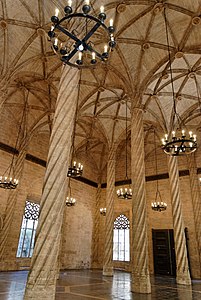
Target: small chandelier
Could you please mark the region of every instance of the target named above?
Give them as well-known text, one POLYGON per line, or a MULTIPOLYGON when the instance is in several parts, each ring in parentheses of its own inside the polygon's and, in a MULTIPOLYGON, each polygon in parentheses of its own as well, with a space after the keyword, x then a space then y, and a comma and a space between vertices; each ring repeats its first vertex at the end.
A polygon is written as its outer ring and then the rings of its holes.
POLYGON ((197 149, 197 145, 196 136, 192 131, 189 131, 189 135, 187 135, 184 129, 180 129, 182 128, 182 120, 176 110, 176 96, 174 90, 173 75, 171 63, 170 47, 169 43, 169 39, 167 23, 165 8, 164 10, 164 16, 166 33, 168 52, 169 60, 169 64, 171 80, 173 103, 173 120, 172 125, 174 130, 175 127, 176 119, 177 117, 177 122, 179 126, 177 132, 175 130, 172 131, 172 135, 165 134, 165 138, 162 139, 162 146, 161 146, 165 153, 172 156, 179 156, 189 154, 193 152, 197 149))
MULTIPOLYGON (((132 199, 132 189, 129 187, 130 188, 124 187, 117 190, 117 197, 120 199, 132 199)), ((128 141, 128 137, 127 120, 127 97, 126 99, 126 103, 125 101, 126 109, 126 153, 125 162, 126 174, 125 179, 127 183, 128 180, 127 169, 128 161, 127 157, 128 141)))
POLYGON ((68 185, 68 195, 66 199, 66 206, 74 206, 76 203, 76 199, 71 196, 71 183, 70 185, 71 178, 69 178, 68 185))
POLYGON ((106 216, 106 208, 100 208, 100 214, 104 216, 106 216))
POLYGON ((76 163, 78 162, 74 161, 72 166, 68 168, 68 171, 67 176, 70 177, 78 177, 82 176, 83 172, 83 165, 80 163, 76 163))
POLYGON ((76 199, 72 197, 67 197, 66 200, 66 206, 74 206, 76 203, 76 199))
MULTIPOLYGON (((166 203, 162 201, 161 195, 159 189, 158 178, 157 180, 157 184, 156 191, 155 200, 156 201, 152 202, 151 206, 152 210, 162 212, 160 211, 165 211, 167 207, 167 205, 166 203)), ((157 161, 156 144, 156 134, 154 129, 154 149, 155 163, 156 177, 158 174, 158 165, 157 161)))
POLYGON ((95 11, 88 0, 85 0, 82 8, 82 12, 73 12, 72 1, 68 0, 68 4, 64 9, 65 16, 59 20, 59 11, 56 7, 55 15, 51 17, 52 25, 48 35, 52 44, 53 51, 59 56, 62 62, 71 66, 81 68, 96 64, 97 60, 103 61, 107 61, 110 51, 115 47, 116 43, 114 39, 114 32, 113 19, 110 19, 108 28, 104 23, 106 16, 104 10, 104 6, 100 6, 100 11, 97 17, 89 14, 91 10, 95 11), (108 40, 101 49, 95 33, 101 33, 100 29, 106 33, 108 40), (91 39, 94 34, 93 42, 91 39))
POLYGON ((159 201, 161 202, 153 202, 152 205, 152 210, 162 212, 160 211, 165 211, 167 207, 167 204, 165 202, 159 201))
POLYGON ((119 199, 132 199, 132 189, 130 188, 121 188, 117 190, 117 195, 119 199))
POLYGON ((11 163, 6 170, 2 176, 0 176, 0 188, 11 190, 13 190, 17 188, 19 181, 19 180, 15 178, 14 171, 14 167, 15 155, 18 154, 18 150, 17 150, 19 142, 20 134, 22 127, 23 124, 26 125, 26 116, 27 102, 29 91, 28 91, 24 107, 22 114, 21 123, 20 121, 19 129, 17 134, 15 146, 14 151, 12 157, 11 163))
POLYGON ((16 188, 18 184, 18 180, 14 178, 14 180, 11 176, 10 178, 5 176, 4 177, 0 176, 0 188, 9 189, 16 189, 16 188))

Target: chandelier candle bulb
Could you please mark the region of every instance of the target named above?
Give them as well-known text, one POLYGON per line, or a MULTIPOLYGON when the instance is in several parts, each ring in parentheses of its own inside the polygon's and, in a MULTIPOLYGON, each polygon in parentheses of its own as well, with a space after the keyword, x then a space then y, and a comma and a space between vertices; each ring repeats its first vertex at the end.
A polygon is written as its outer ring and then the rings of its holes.
POLYGON ((58 17, 59 13, 59 9, 57 7, 55 10, 55 16, 58 17))
POLYGON ((185 137, 185 130, 182 130, 182 137, 185 137))
POLYGON ((72 5, 72 0, 68 0, 68 6, 71 7, 72 5))
POLYGON ((100 9, 100 13, 104 13, 104 6, 101 6, 100 9))
POLYGON ((193 136, 192 131, 189 131, 189 135, 191 139, 193 136))
POLYGON ((52 24, 51 28, 51 32, 54 30, 54 26, 52 24))
POLYGON ((194 133, 193 138, 195 142, 196 140, 196 135, 194 133))
POLYGON ((107 53, 108 49, 108 46, 106 44, 104 47, 104 53, 107 53))
POLYGON ((175 131, 172 131, 172 137, 175 138, 175 131))
POLYGON ((95 52, 92 52, 92 60, 95 60, 96 56, 95 52))
POLYGON ((59 39, 55 38, 54 45, 57 46, 58 46, 58 40, 59 39))
POLYGON ((168 138, 168 134, 165 134, 165 139, 167 142, 168 138))
POLYGON ((163 145, 165 145, 165 139, 163 137, 161 140, 163 145))
POLYGON ((85 0, 85 5, 89 5, 90 3, 89 4, 90 1, 89 0, 85 0))
POLYGON ((79 52, 78 54, 78 58, 81 62, 82 58, 82 52, 79 52))
POLYGON ((113 25, 113 19, 110 19, 109 23, 111 28, 113 25))

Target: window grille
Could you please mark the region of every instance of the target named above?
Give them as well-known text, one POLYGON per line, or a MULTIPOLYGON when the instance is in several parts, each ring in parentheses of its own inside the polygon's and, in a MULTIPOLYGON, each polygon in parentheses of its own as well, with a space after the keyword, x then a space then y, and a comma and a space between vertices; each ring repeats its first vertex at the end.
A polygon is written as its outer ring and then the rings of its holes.
POLYGON ((122 261, 130 261, 130 248, 129 233, 130 223, 128 219, 125 215, 121 214, 116 218, 114 222, 113 241, 113 260, 122 261))
POLYGON ((23 218, 22 223, 17 253, 17 257, 31 257, 33 253, 35 236, 36 232, 37 224, 38 226, 39 210, 40 206, 38 204, 28 201, 26 201, 25 209, 23 218))

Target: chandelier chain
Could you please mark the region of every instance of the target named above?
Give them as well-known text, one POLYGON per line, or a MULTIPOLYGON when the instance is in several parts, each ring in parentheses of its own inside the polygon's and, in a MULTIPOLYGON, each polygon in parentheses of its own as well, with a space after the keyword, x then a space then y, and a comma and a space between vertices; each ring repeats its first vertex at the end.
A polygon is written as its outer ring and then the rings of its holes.
POLYGON ((165 24, 166 36, 168 51, 169 64, 170 72, 171 84, 172 88, 173 106, 174 113, 173 118, 173 125, 174 127, 175 117, 176 116, 179 124, 180 121, 178 115, 176 111, 176 107, 175 94, 174 90, 173 75, 171 60, 170 43, 169 39, 168 28, 166 12, 166 8, 164 8, 164 16, 165 24))

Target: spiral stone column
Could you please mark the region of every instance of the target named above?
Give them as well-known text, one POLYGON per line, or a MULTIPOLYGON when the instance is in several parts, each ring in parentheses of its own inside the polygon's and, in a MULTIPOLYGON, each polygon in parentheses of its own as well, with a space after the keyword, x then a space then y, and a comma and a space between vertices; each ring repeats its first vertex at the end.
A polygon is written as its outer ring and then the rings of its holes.
POLYGON ((174 156, 169 156, 168 159, 169 181, 170 181, 170 189, 172 205, 173 224, 174 232, 175 249, 176 255, 176 262, 177 270, 176 279, 178 284, 191 285, 191 280, 189 272, 188 260, 187 255, 186 244, 183 219, 182 213, 180 193, 179 182, 179 172, 177 162, 177 158, 174 156))
POLYGON ((151 293, 150 277, 149 273, 148 260, 148 247, 147 226, 146 203, 145 178, 144 146, 143 112, 143 110, 139 108, 133 108, 131 115, 131 165, 132 187, 133 196, 132 197, 132 241, 132 286, 131 288, 132 292, 141 293, 151 293))
POLYGON ((108 158, 107 169, 107 182, 106 201, 106 205, 105 236, 104 254, 103 265, 103 275, 108 276, 113 276, 113 239, 114 217, 114 208, 115 186, 115 148, 111 147, 108 158))
POLYGON ((191 191, 193 209, 195 226, 195 231, 198 247, 199 259, 199 263, 200 269, 199 267, 200 274, 197 276, 201 277, 201 199, 199 181, 197 173, 197 167, 195 157, 195 153, 191 153, 193 154, 187 156, 188 163, 189 169, 189 175, 191 191))
POLYGON ((94 268, 100 267, 99 266, 99 256, 100 258, 99 251, 100 246, 99 243, 99 238, 100 230, 99 226, 100 222, 100 209, 101 191, 101 183, 99 183, 98 186, 96 196, 95 214, 94 222, 93 239, 92 257, 92 264, 94 268))
POLYGON ((56 280, 58 275, 58 261, 59 249, 61 238, 61 231, 63 216, 65 205, 65 199, 67 187, 67 170, 69 166, 72 140, 72 136, 78 93, 79 70, 65 65, 63 69, 56 106, 51 137, 47 163, 47 167, 44 180, 43 190, 40 208, 40 214, 36 237, 36 242, 31 264, 31 269, 29 273, 25 293, 25 300, 36 299, 55 299, 56 280))
POLYGON ((9 266, 9 262, 11 259, 10 254, 11 256, 11 251, 6 248, 6 244, 7 244, 13 218, 15 212, 15 208, 19 192, 22 184, 21 183, 22 178, 23 174, 25 159, 27 151, 27 147, 28 143, 25 139, 19 151, 19 155, 15 158, 15 162, 13 168, 14 172, 12 176, 19 180, 19 184, 17 188, 14 190, 9 190, 8 192, 8 196, 6 208, 5 215, 3 219, 3 225, 0 236, 0 269, 3 270, 15 269, 15 266, 9 266))

